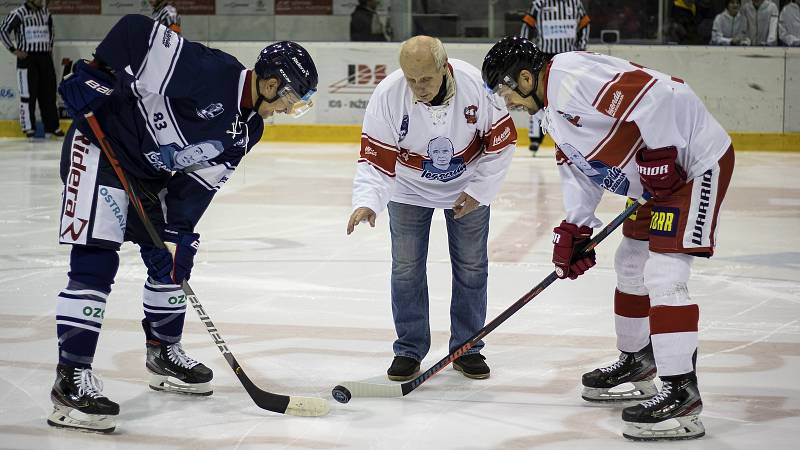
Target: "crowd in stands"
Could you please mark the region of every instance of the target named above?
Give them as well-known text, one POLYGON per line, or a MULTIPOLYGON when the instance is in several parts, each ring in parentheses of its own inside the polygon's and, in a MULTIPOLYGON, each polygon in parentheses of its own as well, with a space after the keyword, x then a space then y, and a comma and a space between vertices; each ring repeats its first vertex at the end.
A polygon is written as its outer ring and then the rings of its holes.
POLYGON ((668 28, 667 41, 680 44, 707 44, 731 46, 800 46, 800 0, 673 0, 671 15, 671 22, 668 28))

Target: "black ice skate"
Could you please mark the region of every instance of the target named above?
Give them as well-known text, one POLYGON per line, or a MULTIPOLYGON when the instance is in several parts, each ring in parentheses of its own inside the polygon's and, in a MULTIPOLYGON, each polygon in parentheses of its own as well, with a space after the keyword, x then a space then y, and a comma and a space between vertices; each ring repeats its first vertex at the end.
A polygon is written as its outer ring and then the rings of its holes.
POLYGON ((663 385, 661 391, 655 396, 649 400, 624 409, 622 413, 622 418, 626 423, 626 428, 622 435, 629 439, 637 441, 672 440, 694 439, 704 436, 705 430, 699 416, 702 410, 702 402, 694 373, 672 377, 662 377, 663 385))
POLYGON ((213 377, 212 370, 185 354, 180 343, 168 344, 153 340, 148 340, 146 366, 150 375, 149 385, 153 390, 195 395, 209 395, 213 393, 210 383, 213 377))
POLYGON ((52 426, 98 432, 109 433, 113 432, 115 428, 114 416, 119 415, 119 405, 102 395, 102 382, 93 374, 91 369, 76 368, 61 364, 57 365, 57 376, 50 395, 54 406, 54 410, 47 419, 47 423, 52 426))
POLYGON ((644 349, 634 353, 622 352, 618 360, 606 367, 602 367, 582 375, 582 383, 584 387, 582 394, 583 399, 592 402, 614 402, 637 401, 647 399, 656 394, 657 390, 653 380, 656 375, 656 367, 652 351, 652 347, 649 343, 644 349))

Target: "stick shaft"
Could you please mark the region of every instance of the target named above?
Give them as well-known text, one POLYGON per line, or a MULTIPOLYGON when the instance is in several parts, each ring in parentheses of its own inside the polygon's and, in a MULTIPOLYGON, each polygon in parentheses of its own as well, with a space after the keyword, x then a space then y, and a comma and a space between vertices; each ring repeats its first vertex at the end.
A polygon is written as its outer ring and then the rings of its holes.
MULTIPOLYGON (((209 317, 187 281, 183 279, 181 286, 191 304, 199 316, 201 321, 228 363, 245 389, 256 404, 260 407, 274 412, 309 416, 327 414, 327 403, 324 399, 292 397, 268 392, 259 388, 251 381, 228 348, 226 343, 209 317), (299 407, 289 407, 299 402, 299 407)), ((102 150, 115 172, 153 243, 157 248, 165 248, 164 242, 150 220, 137 193, 138 187, 134 188, 135 179, 129 179, 121 166, 111 145, 93 113, 89 112, 84 116, 98 141, 102 150)))

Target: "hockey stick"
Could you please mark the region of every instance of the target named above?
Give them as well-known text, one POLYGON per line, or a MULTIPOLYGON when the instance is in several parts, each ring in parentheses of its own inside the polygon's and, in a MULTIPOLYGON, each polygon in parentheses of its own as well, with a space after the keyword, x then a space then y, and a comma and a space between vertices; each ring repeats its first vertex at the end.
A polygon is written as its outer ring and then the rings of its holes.
MULTIPOLYGON (((322 416, 327 414, 329 410, 328 401, 322 398, 289 396, 267 392, 259 388, 251 381, 228 348, 226 343, 200 303, 187 281, 183 280, 181 286, 188 299, 199 316, 201 321, 228 363, 251 398, 258 407, 278 413, 300 416, 322 416)), ((109 161, 150 237, 154 245, 159 248, 165 248, 164 243, 145 212, 142 202, 131 184, 134 180, 128 180, 107 138, 92 112, 84 115, 100 145, 103 152, 109 161)))
MULTIPOLYGON (((427 370, 412 380, 399 384, 387 384, 350 381, 341 383, 332 389, 332 395, 335 400, 341 403, 348 403, 352 397, 403 397, 411 392, 473 347, 481 340, 534 298, 558 278, 555 270, 542 281, 493 320, 477 332, 467 341, 454 351, 443 358, 427 370)), ((618 227, 629 216, 635 212, 650 199, 650 194, 646 192, 641 198, 635 201, 609 223, 605 228, 598 232, 580 252, 584 253, 592 250, 618 227)))

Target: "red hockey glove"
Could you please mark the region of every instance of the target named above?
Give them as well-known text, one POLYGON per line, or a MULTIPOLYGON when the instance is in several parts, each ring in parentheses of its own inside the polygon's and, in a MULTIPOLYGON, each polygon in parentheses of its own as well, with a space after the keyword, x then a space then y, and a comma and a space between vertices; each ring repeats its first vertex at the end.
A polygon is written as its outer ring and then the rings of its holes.
POLYGON ((661 200, 667 198, 684 185, 686 180, 686 174, 684 170, 676 164, 677 150, 674 146, 656 149, 643 149, 638 152, 636 157, 641 183, 646 190, 651 193, 656 200, 661 200))
POLYGON ((566 278, 575 279, 596 264, 596 255, 594 250, 583 254, 578 254, 578 251, 589 242, 592 234, 592 229, 587 226, 583 226, 579 227, 574 224, 562 221, 560 225, 553 230, 553 256, 552 260, 556 267, 555 271, 558 277, 562 279, 566 278))

